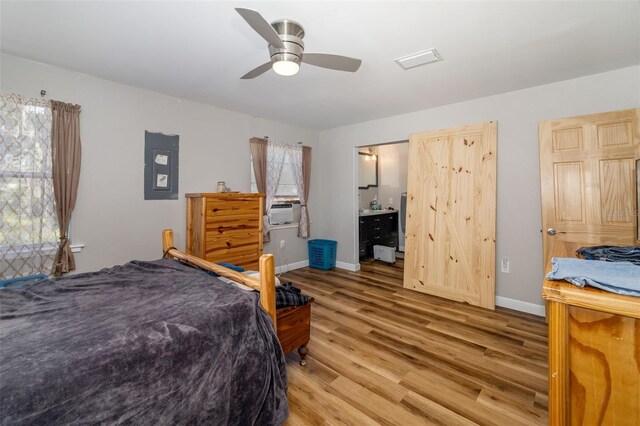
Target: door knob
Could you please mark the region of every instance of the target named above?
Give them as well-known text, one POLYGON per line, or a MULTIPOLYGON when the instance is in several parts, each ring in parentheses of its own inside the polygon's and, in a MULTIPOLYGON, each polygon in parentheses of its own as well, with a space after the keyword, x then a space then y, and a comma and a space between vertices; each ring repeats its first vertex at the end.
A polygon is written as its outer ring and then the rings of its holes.
POLYGON ((547 234, 552 236, 557 234, 556 230, 554 228, 550 228, 547 230, 547 234))

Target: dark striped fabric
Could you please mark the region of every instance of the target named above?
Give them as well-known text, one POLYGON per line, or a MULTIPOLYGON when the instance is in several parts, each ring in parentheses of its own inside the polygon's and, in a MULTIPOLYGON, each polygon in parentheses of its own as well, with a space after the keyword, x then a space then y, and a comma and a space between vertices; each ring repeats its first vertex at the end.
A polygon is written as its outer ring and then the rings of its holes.
POLYGON ((292 306, 299 306, 308 303, 310 297, 306 296, 302 294, 301 290, 297 288, 290 283, 284 283, 281 285, 276 287, 276 308, 282 308, 292 306))

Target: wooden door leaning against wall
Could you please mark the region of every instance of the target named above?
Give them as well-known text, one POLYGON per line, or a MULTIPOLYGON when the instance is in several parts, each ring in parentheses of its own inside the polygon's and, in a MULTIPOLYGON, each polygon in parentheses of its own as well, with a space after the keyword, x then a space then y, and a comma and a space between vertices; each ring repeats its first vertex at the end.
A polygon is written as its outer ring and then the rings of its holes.
POLYGON ((493 121, 478 124, 410 135, 409 155, 404 287, 414 290, 491 309, 495 309, 495 238, 496 216, 496 163, 497 123, 493 121))
POLYGON ((640 143, 640 109, 626 110, 544 121, 539 125, 544 269, 548 269, 553 246, 557 242, 597 245, 631 245, 636 242, 637 210, 635 172, 635 153, 640 143))

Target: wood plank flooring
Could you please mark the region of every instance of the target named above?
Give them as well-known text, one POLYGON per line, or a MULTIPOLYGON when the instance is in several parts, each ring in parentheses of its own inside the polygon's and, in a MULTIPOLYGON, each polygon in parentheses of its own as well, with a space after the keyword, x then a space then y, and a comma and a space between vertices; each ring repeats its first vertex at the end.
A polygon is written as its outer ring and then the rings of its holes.
POLYGON ((363 262, 361 271, 353 272, 337 269, 326 271, 304 268, 284 274, 280 279, 292 282, 317 301, 312 307, 312 325, 307 367, 300 367, 296 351, 287 355, 290 415, 286 425, 354 424, 414 425, 429 424, 454 425, 547 425, 547 331, 543 318, 498 307, 495 312, 415 292, 402 288, 402 258, 393 266, 371 261, 363 262))

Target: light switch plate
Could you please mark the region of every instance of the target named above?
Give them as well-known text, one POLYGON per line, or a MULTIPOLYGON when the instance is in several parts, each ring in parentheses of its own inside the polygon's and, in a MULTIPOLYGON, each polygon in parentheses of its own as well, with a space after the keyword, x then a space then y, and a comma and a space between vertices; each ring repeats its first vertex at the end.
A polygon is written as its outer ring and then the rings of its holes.
POLYGON ((510 264, 509 259, 505 257, 505 258, 502 259, 501 266, 501 272, 506 273, 510 273, 510 264))

